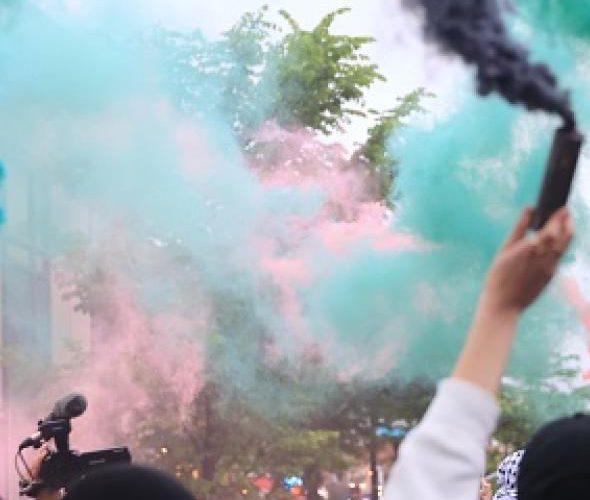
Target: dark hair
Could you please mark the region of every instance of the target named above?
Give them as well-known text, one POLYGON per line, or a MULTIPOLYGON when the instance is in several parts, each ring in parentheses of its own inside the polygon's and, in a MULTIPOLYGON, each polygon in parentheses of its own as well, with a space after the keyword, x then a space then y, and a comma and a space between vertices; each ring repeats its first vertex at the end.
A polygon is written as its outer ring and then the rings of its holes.
POLYGON ((589 497, 590 485, 590 416, 583 414, 579 414, 572 417, 563 418, 552 422, 541 428, 526 446, 524 455, 520 466, 518 478, 518 500, 581 500, 589 497))
POLYGON ((66 496, 64 500, 194 500, 194 496, 189 492, 174 478, 160 471, 147 467, 131 465, 108 467, 95 471, 77 482, 66 496))

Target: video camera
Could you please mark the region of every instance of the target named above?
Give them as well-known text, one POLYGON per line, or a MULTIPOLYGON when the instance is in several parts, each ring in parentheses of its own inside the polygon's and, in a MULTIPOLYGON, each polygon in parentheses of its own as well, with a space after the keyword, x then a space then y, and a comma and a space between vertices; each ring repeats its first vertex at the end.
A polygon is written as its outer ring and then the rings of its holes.
POLYGON ((79 453, 70 449, 69 442, 69 435, 71 431, 71 419, 80 416, 86 410, 87 404, 86 398, 80 394, 70 394, 56 402, 52 411, 46 418, 38 422, 38 429, 36 433, 22 441, 18 448, 17 454, 25 465, 30 477, 26 478, 17 470, 21 478, 19 482, 19 492, 21 496, 36 497, 42 488, 58 489, 68 488, 73 482, 95 469, 109 465, 125 463, 130 463, 131 457, 128 448, 122 447, 79 453), (22 457, 22 450, 31 447, 37 449, 53 438, 55 445, 55 450, 50 450, 42 462, 37 477, 33 477, 32 472, 22 457))

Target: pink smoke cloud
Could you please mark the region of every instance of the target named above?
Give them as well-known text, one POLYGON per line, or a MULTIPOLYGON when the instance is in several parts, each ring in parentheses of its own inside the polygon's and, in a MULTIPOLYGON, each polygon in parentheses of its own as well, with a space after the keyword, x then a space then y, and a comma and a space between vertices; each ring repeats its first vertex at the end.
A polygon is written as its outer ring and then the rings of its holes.
MULTIPOLYGON (((267 227, 281 227, 280 237, 271 233, 259 238, 256 244, 261 272, 269 277, 276 288, 280 313, 304 353, 313 345, 324 356, 329 352, 354 359, 344 353, 345 347, 333 344, 338 335, 323 330, 321 341, 308 324, 300 291, 310 288, 321 277, 322 267, 317 264, 318 257, 327 262, 335 260, 345 261, 360 247, 367 247, 377 252, 390 253, 427 250, 427 244, 411 234, 397 233, 392 229, 392 210, 371 193, 371 180, 366 167, 356 163, 341 144, 326 144, 309 130, 285 130, 272 123, 263 126, 255 140, 262 146, 250 156, 250 167, 259 177, 263 190, 270 191, 286 188, 303 196, 315 196, 321 200, 316 209, 305 215, 268 215, 267 227)), ((371 361, 372 370, 379 364, 381 374, 392 368, 393 352, 380 350, 383 359, 371 361)), ((349 366, 347 376, 364 372, 368 368, 359 362, 357 366, 349 366)))

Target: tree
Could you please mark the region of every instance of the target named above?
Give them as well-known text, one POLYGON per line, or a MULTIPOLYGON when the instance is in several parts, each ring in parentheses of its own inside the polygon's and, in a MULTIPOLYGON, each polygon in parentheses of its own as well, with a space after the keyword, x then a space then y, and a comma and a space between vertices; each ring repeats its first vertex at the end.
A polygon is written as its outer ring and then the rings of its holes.
POLYGON ((369 192, 375 200, 387 201, 392 189, 397 163, 388 146, 390 138, 413 113, 422 111, 421 101, 431 95, 421 88, 399 99, 395 108, 381 112, 367 108, 364 94, 377 81, 386 80, 364 52, 365 47, 374 41, 371 37, 363 37, 332 34, 331 29, 336 17, 349 13, 350 9, 339 9, 329 13, 311 30, 303 30, 294 18, 284 10, 279 13, 286 22, 288 31, 267 20, 268 8, 264 7, 256 12, 247 13, 218 41, 208 43, 198 31, 187 35, 163 30, 157 32, 156 41, 170 68, 172 81, 181 109, 192 114, 207 116, 212 113, 222 116, 231 124, 247 154, 259 154, 261 148, 255 135, 264 122, 273 122, 288 130, 299 129, 311 130, 315 134, 328 135, 335 131, 344 131, 354 117, 375 118, 375 124, 368 130, 368 139, 351 158, 349 167, 365 171, 370 180, 369 192))
MULTIPOLYGON (((268 418, 235 391, 230 395, 214 382, 209 382, 194 401, 190 421, 181 429, 168 426, 166 418, 157 418, 144 422, 144 437, 141 445, 144 459, 177 474, 191 490, 204 498, 243 498, 242 490, 254 491, 250 479, 268 474, 277 479, 291 475, 304 475, 309 484, 309 477, 317 479, 320 470, 341 470, 348 464, 347 460, 341 449, 339 432, 328 429, 310 429, 302 423, 268 418)), ((280 486, 277 480, 274 485, 278 491, 280 486)))
POLYGON ((379 114, 374 125, 369 129, 367 141, 360 146, 353 156, 353 163, 357 163, 365 168, 370 174, 372 181, 371 190, 375 199, 388 200, 393 188, 393 183, 397 173, 398 160, 393 154, 388 144, 391 137, 405 125, 405 121, 413 114, 425 111, 421 104, 424 98, 434 96, 423 88, 419 88, 398 99, 398 106, 379 114))
MULTIPOLYGON (((404 418, 420 410, 409 401, 412 388, 404 396, 399 387, 390 386, 387 392, 375 392, 359 385, 357 393, 342 386, 312 351, 296 363, 285 359, 270 364, 264 355, 272 341, 272 333, 257 320, 257 305, 252 298, 223 287, 207 291, 215 329, 207 333, 205 383, 191 405, 189 418, 180 429, 170 413, 171 394, 165 383, 144 367, 133 365, 135 378, 144 385, 154 411, 136 415, 139 458, 168 469, 182 480, 201 498, 244 498, 242 491, 252 492, 250 474, 303 474, 311 496, 317 489, 320 470, 344 467, 349 460, 360 459, 373 432, 362 436, 364 443, 347 445, 346 438, 361 421, 326 411, 325 393, 332 393, 333 408, 341 407, 335 400, 342 397, 350 406, 359 405, 377 419, 404 418), (275 408, 266 408, 251 393, 254 389, 262 393, 278 390, 275 408), (248 368, 245 377, 238 367, 230 371, 228 360, 237 359, 248 368), (385 400, 395 392, 393 407, 385 400), (290 396, 280 399, 281 390, 290 396)), ((153 40, 169 70, 171 88, 179 109, 190 116, 213 116, 231 127, 254 171, 267 160, 273 167, 280 140, 263 140, 257 135, 264 123, 275 123, 287 136, 303 129, 315 147, 305 151, 307 165, 330 164, 337 157, 337 168, 354 170, 374 179, 371 199, 382 202, 388 199, 395 175, 396 161, 386 143, 414 111, 419 111, 421 99, 428 94, 421 89, 401 99, 398 106, 381 114, 367 108, 364 98, 367 88, 384 78, 363 51, 372 38, 332 34, 333 20, 349 11, 343 8, 328 14, 310 31, 303 30, 287 12, 280 13, 288 31, 267 20, 267 7, 244 15, 219 41, 208 41, 198 32, 184 34, 157 29, 153 40), (339 148, 326 147, 317 138, 345 128, 354 117, 376 117, 367 141, 354 156, 344 158, 339 148)), ((84 249, 69 258, 63 282, 66 295, 104 331, 117 319, 116 272, 110 272, 133 251, 124 246, 109 249, 108 256, 92 257, 84 249)), ((199 264, 179 241, 159 241, 155 247, 151 241, 141 242, 155 263, 182 262, 184 274, 175 278, 175 286, 187 297, 199 295, 199 264)), ((335 220, 349 219, 334 212, 335 220)), ((146 330, 152 327, 148 316, 146 330)))
POLYGON ((302 30, 294 18, 285 11, 280 11, 281 16, 286 20, 291 30, 279 44, 277 60, 271 66, 276 73, 278 91, 273 108, 273 115, 279 124, 288 127, 294 126, 311 128, 324 133, 329 133, 336 129, 341 130, 350 122, 350 118, 356 116, 367 117, 364 93, 377 80, 385 81, 385 77, 379 73, 377 68, 362 51, 366 45, 375 41, 370 37, 356 37, 345 35, 334 35, 329 30, 337 17, 351 11, 350 9, 342 8, 327 14, 316 27, 309 31, 302 30))
POLYGON ((272 446, 267 457, 274 465, 270 468, 277 477, 282 477, 292 475, 303 475, 305 487, 307 491, 307 498, 311 500, 319 500, 318 490, 322 483, 322 470, 342 470, 350 463, 350 459, 343 453, 340 444, 340 435, 338 431, 326 430, 311 430, 299 427, 292 427, 283 429, 282 436, 272 446))
POLYGON ((213 114, 221 117, 230 124, 243 143, 247 142, 249 136, 269 115, 269 103, 265 97, 273 94, 271 75, 269 71, 269 61, 277 49, 273 40, 279 27, 265 19, 268 8, 263 6, 259 11, 245 13, 232 28, 225 33, 221 40, 208 42, 198 30, 187 34, 161 29, 155 31, 154 42, 168 68, 170 83, 181 109, 188 114, 207 117, 213 114))
POLYGON ((307 127, 327 134, 335 129, 342 130, 352 116, 367 116, 364 98, 365 91, 376 81, 385 79, 362 51, 373 38, 331 34, 330 29, 337 16, 347 13, 351 9, 339 9, 326 15, 312 31, 303 30, 292 16, 285 11, 279 11, 291 31, 284 36, 280 27, 265 18, 269 8, 263 7, 258 11, 244 14, 219 42, 207 42, 198 31, 188 35, 162 30, 156 33, 156 40, 169 64, 183 108, 192 112, 205 111, 210 104, 227 117, 238 132, 247 135, 264 120, 271 119, 286 127, 307 127))

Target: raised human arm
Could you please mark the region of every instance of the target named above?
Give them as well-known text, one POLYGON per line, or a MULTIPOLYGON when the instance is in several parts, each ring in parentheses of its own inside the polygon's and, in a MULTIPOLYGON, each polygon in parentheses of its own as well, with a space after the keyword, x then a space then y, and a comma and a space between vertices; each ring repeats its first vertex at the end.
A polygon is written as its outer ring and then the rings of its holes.
POLYGON ((573 224, 566 208, 556 213, 546 226, 536 235, 528 236, 527 231, 532 215, 532 210, 525 211, 510 237, 500 250, 491 268, 482 291, 472 326, 451 378, 443 382, 421 423, 408 437, 401 447, 399 460, 394 467, 384 496, 385 500, 471 500, 477 498, 480 480, 484 470, 486 444, 495 427, 499 412, 496 395, 509 358, 519 318, 523 312, 543 291, 555 272, 560 258, 567 248, 573 236, 573 224))
POLYGON ((499 253, 492 266, 482 292, 471 330, 453 373, 451 377, 469 382, 493 394, 497 393, 507 364, 515 337, 518 320, 526 308, 539 297, 554 275, 561 257, 566 250, 574 234, 573 224, 568 210, 564 208, 555 214, 540 232, 531 236, 526 235, 532 216, 532 210, 525 210, 512 234, 499 253))

